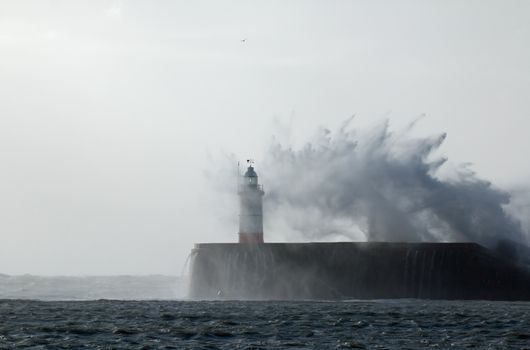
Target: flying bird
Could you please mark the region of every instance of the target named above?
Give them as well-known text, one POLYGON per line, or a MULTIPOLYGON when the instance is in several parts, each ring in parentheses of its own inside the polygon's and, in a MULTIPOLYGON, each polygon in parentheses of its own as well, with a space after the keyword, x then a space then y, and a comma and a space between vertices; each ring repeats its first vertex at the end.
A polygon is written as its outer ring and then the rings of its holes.
POLYGON ((240 41, 243 43, 244 43, 248 40, 245 38, 240 41))

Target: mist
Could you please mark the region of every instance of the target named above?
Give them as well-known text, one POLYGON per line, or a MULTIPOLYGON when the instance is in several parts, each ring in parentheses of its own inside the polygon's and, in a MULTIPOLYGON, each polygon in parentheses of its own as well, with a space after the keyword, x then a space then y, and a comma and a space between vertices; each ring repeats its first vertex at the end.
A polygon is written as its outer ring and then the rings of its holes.
MULTIPOLYGON (((514 203, 511 194, 476 174, 469 163, 452 164, 439 150, 446 139, 446 133, 420 137, 413 134, 419 119, 400 129, 391 127, 389 119, 365 128, 356 127, 354 118, 350 118, 334 131, 321 126, 309 140, 297 147, 280 137, 273 137, 263 159, 257 162, 256 168, 266 192, 264 200, 265 238, 269 241, 378 241, 405 242, 474 242, 494 249, 501 240, 528 244, 528 229, 522 225, 528 213, 520 195, 514 203)), ((214 183, 216 189, 232 189, 229 163, 234 164, 234 157, 225 157, 225 169, 215 173, 227 175, 210 179, 225 179, 226 183, 214 183)), ((231 196, 227 190, 219 195, 231 196)))

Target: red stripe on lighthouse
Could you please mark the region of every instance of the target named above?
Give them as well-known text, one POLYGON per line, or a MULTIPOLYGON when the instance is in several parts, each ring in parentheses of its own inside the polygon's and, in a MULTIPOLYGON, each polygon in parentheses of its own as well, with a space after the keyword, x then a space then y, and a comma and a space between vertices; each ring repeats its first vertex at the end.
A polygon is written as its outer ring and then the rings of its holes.
POLYGON ((255 244, 264 243, 263 237, 263 233, 254 233, 248 234, 250 233, 239 233, 239 243, 248 244, 255 244))

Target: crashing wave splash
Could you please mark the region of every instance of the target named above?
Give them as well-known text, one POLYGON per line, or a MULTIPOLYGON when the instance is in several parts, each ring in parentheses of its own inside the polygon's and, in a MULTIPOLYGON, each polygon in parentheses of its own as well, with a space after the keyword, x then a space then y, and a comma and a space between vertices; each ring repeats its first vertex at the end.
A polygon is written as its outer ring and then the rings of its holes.
POLYGON ((500 239, 520 242, 525 238, 520 222, 506 212, 504 206, 510 202, 510 194, 479 178, 464 165, 451 177, 443 179, 437 175, 447 159, 434 157, 433 153, 445 140, 445 134, 422 138, 413 138, 410 132, 414 123, 404 130, 396 133, 389 131, 388 121, 370 130, 352 130, 350 118, 335 133, 322 127, 312 140, 299 149, 294 149, 275 140, 260 167, 267 194, 265 204, 266 231, 287 233, 293 237, 315 240, 328 240, 345 239, 375 241, 438 241, 445 242, 472 241, 488 246, 495 246, 500 239))

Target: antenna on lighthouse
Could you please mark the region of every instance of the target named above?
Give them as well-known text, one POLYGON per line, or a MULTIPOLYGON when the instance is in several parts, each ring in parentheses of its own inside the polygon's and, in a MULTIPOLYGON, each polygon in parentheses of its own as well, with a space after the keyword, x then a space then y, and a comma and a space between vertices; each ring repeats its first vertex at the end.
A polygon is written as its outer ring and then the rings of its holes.
POLYGON ((236 188, 237 192, 239 192, 241 179, 240 167, 240 163, 238 160, 237 164, 236 183, 236 188))

